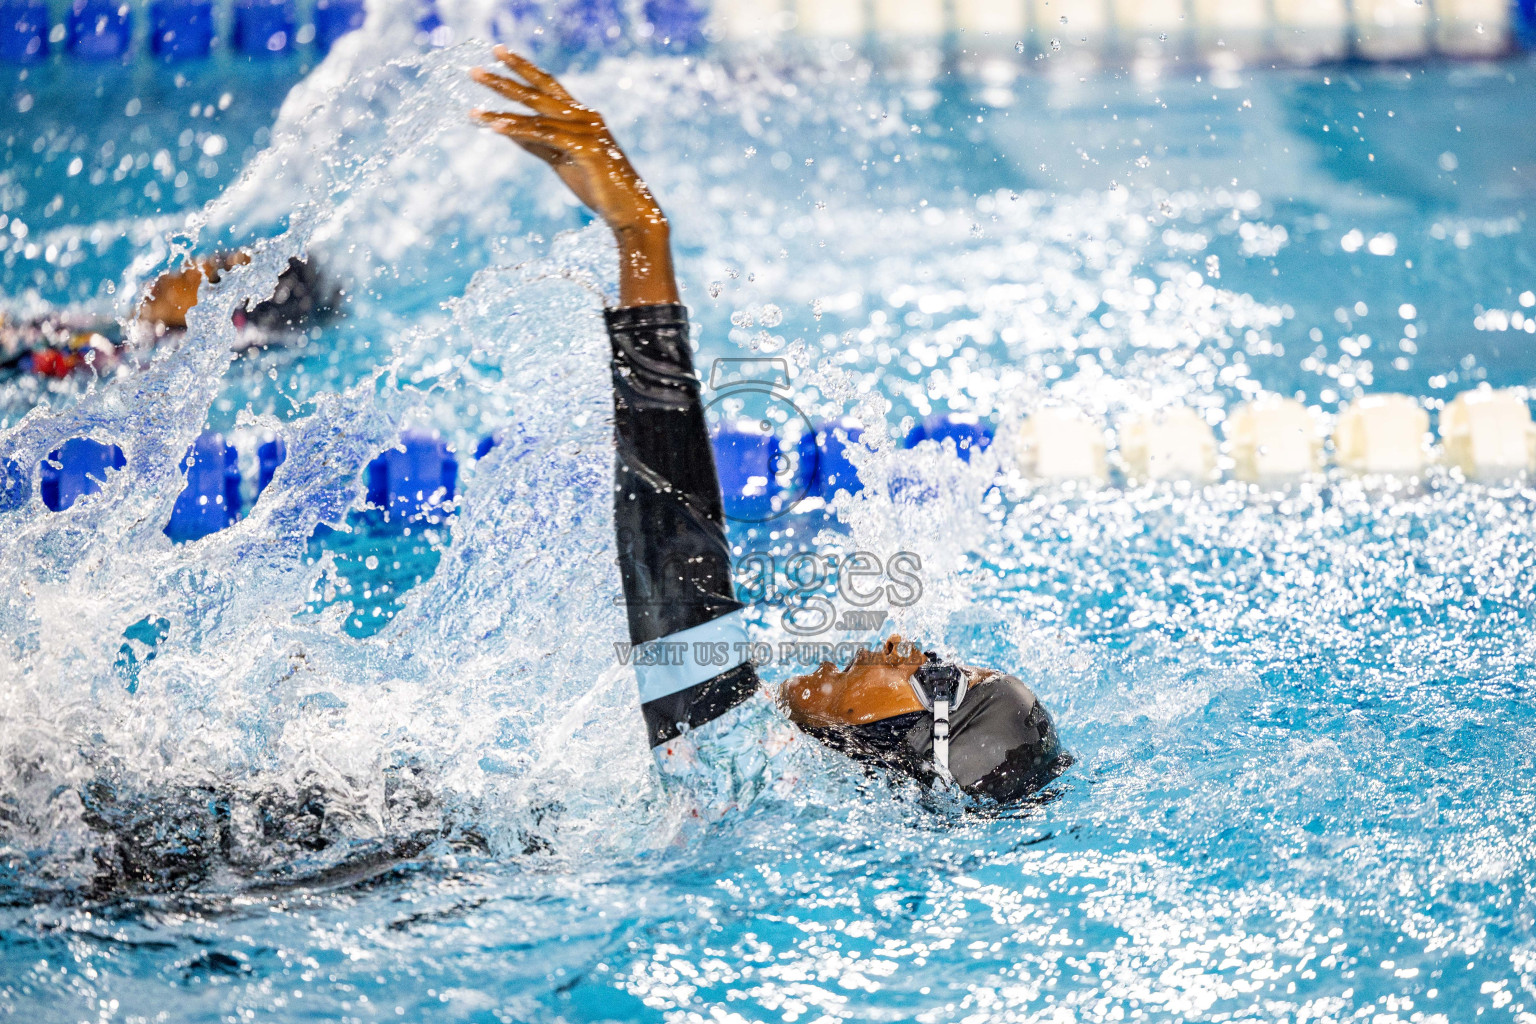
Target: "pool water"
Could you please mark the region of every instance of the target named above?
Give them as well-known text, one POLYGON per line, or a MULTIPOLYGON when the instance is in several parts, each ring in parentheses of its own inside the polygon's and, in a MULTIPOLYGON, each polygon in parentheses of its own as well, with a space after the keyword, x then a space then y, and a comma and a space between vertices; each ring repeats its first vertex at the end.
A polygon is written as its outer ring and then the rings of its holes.
MULTIPOLYGON (((1277 488, 1039 484, 1008 475, 1003 444, 968 461, 891 442, 931 411, 973 412, 1004 429, 1046 397, 1104 419, 1182 401, 1219 420, 1246 395, 1278 390, 1329 411, 1364 392, 1402 390, 1439 403, 1471 385, 1530 385, 1532 346, 1487 311, 1517 311, 1536 280, 1527 216, 1536 192, 1529 63, 1129 74, 1050 66, 933 75, 828 56, 615 59, 571 75, 571 88, 600 104, 669 211, 704 368, 721 358, 767 362, 808 417, 856 416, 875 443, 862 496, 733 531, 742 557, 917 555, 923 595, 882 625, 1021 674, 1044 698, 1076 763, 1037 803, 1000 814, 965 808, 799 741, 756 780, 757 799, 703 828, 654 777, 630 677, 609 645, 623 637, 609 517, 609 392, 598 310, 613 287, 612 249, 531 160, 464 123, 477 47, 383 62, 365 39, 302 82, 299 66, 214 64, 178 83, 169 70, 105 71, 101 90, 71 88, 78 69, 48 65, 6 82, 2 201, 10 223, 0 288, 16 310, 50 301, 125 313, 133 287, 187 250, 253 243, 257 258, 206 295, 186 341, 116 379, 3 385, 0 453, 31 466, 65 439, 88 433, 122 445, 129 466, 64 514, 32 504, 0 518, 0 1011, 17 1020, 613 1020, 1450 1021, 1536 1019, 1536 754, 1533 495, 1524 481, 1472 483, 1439 468, 1412 482, 1329 474, 1277 488), (244 520, 210 538, 173 546, 160 531, 182 486, 175 464, 202 429, 279 433, 289 460, 244 520), (465 456, 454 514, 427 534, 369 532, 361 475, 406 426, 438 431, 465 456), (347 291, 349 316, 303 343, 233 355, 228 312, 265 291, 296 252, 307 252, 347 291)), ((756 612, 755 636, 782 649, 794 586, 756 612)), ((762 705, 747 726, 773 735, 778 712, 762 705)), ((789 654, 762 669, 777 684, 798 668, 789 654)))

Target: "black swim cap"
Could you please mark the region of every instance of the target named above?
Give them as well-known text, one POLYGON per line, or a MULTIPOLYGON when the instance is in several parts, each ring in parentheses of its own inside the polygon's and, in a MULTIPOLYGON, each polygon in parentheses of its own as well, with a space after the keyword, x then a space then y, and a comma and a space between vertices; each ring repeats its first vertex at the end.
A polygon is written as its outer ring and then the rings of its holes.
MULTIPOLYGON (((1055 778, 1066 765, 1052 718, 1028 686, 1014 676, 998 674, 971 684, 959 708, 950 714, 949 770, 964 792, 1006 804, 1027 797, 1055 778)), ((933 747, 933 717, 920 710, 865 725, 815 728, 808 731, 829 745, 862 760, 874 762, 911 774, 930 785, 937 776, 933 747)))
POLYGON ((243 310, 245 323, 265 331, 278 332, 299 330, 325 321, 336 314, 340 296, 327 283, 311 262, 293 258, 280 276, 272 297, 243 310))

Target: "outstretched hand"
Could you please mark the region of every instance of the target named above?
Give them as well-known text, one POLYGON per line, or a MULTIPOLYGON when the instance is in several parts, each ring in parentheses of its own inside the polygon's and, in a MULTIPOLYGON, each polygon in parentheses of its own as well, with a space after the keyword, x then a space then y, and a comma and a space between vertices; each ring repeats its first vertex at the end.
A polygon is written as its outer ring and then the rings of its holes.
POLYGON ((470 115, 550 165, 575 196, 604 220, 619 241, 621 262, 620 299, 622 306, 677 302, 677 292, 671 264, 669 227, 662 210, 613 137, 600 113, 577 102, 553 76, 499 45, 492 52, 517 78, 509 77, 476 66, 469 74, 480 84, 534 112, 528 115, 475 109, 470 115))

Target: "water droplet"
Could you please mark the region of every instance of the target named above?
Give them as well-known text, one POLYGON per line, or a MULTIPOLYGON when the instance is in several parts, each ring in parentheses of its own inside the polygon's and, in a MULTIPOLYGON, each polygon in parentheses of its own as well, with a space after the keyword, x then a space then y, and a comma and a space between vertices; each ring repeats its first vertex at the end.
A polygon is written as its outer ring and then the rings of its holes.
POLYGON ((731 316, 730 320, 733 326, 744 329, 749 328, 755 325, 755 321, 752 315, 746 311, 736 311, 731 316))
POLYGON ((1136 158, 1135 165, 1140 168, 1147 168, 1150 164, 1150 158, 1144 154, 1136 158))
POLYGON ((1068 17, 1063 14, 1060 18, 1060 23, 1064 25, 1068 23, 1068 17))
POLYGON ((717 280, 710 283, 708 287, 708 292, 711 298, 718 298, 723 289, 723 282, 717 280))
POLYGON ((365 561, 365 567, 370 570, 376 570, 379 565, 379 559, 373 555, 369 555, 365 561))
POLYGON ((1050 43, 1050 47, 1052 51, 1057 51, 1061 50, 1061 44, 1059 40, 1053 38, 1050 43))
POLYGON ((1159 41, 1167 41, 1169 35, 1165 32, 1159 34, 1159 41))
POLYGON ((760 312, 760 321, 763 326, 768 327, 775 327, 782 323, 783 319, 782 309, 775 305, 770 304, 764 306, 760 312))
POLYGON ((1023 41, 1019 41, 1015 43, 1015 51, 1021 55, 1025 50, 1025 45, 1023 41))

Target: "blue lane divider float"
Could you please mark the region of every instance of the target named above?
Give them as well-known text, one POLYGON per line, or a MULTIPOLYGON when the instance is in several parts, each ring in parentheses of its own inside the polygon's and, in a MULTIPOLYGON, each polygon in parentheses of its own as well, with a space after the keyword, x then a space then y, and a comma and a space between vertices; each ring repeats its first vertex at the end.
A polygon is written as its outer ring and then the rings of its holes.
POLYGON ((43 60, 49 54, 49 8, 45 0, 0 0, 0 59, 15 63, 28 63, 43 60))
POLYGON ((425 517, 430 522, 437 521, 437 513, 455 497, 458 466, 455 456, 443 440, 428 432, 411 430, 403 433, 399 444, 383 453, 368 465, 366 475, 369 502, 383 511, 386 522, 398 523, 425 517))
MULTIPOLYGON (((709 0, 643 0, 632 10, 628 0, 496 0, 482 26, 493 38, 544 54, 560 48, 572 54, 606 51, 639 40, 660 51, 693 51, 703 46, 710 12, 709 0)), ((147 6, 149 52, 166 62, 204 58, 220 40, 219 3, 230 4, 230 49, 250 56, 290 52, 300 43, 300 12, 306 13, 316 51, 327 52, 342 36, 363 26, 366 18, 366 0, 181 0, 150 0, 147 6)), ((0 61, 20 64, 44 60, 50 55, 50 40, 66 39, 68 52, 82 59, 121 59, 133 54, 134 23, 143 0, 64 0, 61 26, 52 27, 50 0, 0 0, 0 61)), ((454 40, 434 0, 407 0, 414 4, 420 45, 445 46, 454 40)))
MULTIPOLYGON (((384 522, 398 525, 417 521, 440 522, 456 493, 458 462, 449 446, 435 435, 422 431, 405 431, 398 445, 383 452, 365 470, 369 502, 383 513, 384 522)), ((238 450, 220 434, 208 430, 198 437, 179 465, 186 481, 163 532, 177 544, 202 538, 233 525, 244 512, 238 450)), ((80 497, 99 492, 110 471, 126 467, 126 456, 118 446, 76 437, 59 446, 40 466, 41 496, 46 507, 57 513, 70 508, 80 497)), ((0 514, 20 508, 28 502, 30 481, 26 470, 13 460, 0 458, 0 514)), ((257 498, 268 487, 288 453, 283 439, 270 435, 257 447, 257 498)))
POLYGON ((776 477, 781 468, 781 446, 777 435, 735 424, 723 424, 713 432, 712 439, 716 465, 726 515, 734 519, 763 520, 773 513, 772 503, 777 494, 776 477))
POLYGON ((989 446, 993 438, 993 429, 973 414, 951 413, 927 417, 910 431, 905 442, 906 447, 911 448, 923 441, 936 441, 942 445, 946 440, 953 441, 958 456, 968 462, 973 452, 983 450, 989 446))
POLYGON ((132 9, 129 4, 120 0, 72 0, 66 16, 66 36, 70 52, 84 59, 107 60, 124 57, 130 49, 133 33, 132 9))
POLYGON ((29 496, 30 479, 24 467, 12 459, 4 458, 0 460, 0 513, 10 512, 22 507, 27 503, 29 496))
POLYGON ((557 11, 557 30, 561 43, 569 52, 602 50, 623 38, 624 18, 617 0, 567 0, 557 11))
POLYGON ((314 33, 314 44, 321 52, 328 52, 341 37, 362 27, 365 19, 365 0, 316 0, 312 13, 314 33))
POLYGON ((799 450, 786 448, 778 436, 754 420, 722 424, 713 432, 712 442, 725 513, 729 518, 750 522, 762 522, 780 515, 809 493, 814 478, 815 460, 805 458, 799 450))
POLYGON ((492 14, 490 24, 491 37, 495 42, 522 47, 534 53, 540 53, 546 50, 550 41, 542 29, 544 22, 544 14, 540 4, 533 0, 503 0, 492 14))
POLYGON ((239 517, 241 509, 241 475, 238 465, 238 452, 222 435, 212 432, 203 432, 180 463, 187 484, 176 502, 164 532, 173 542, 181 543, 202 538, 232 525, 239 517))
POLYGON ((863 431, 856 421, 846 419, 841 421, 821 423, 813 434, 803 435, 799 441, 800 455, 803 463, 812 468, 810 494, 830 501, 840 489, 856 495, 864 488, 857 471, 847 455, 848 448, 861 442, 863 431))
POLYGON ((287 452, 285 443, 280 437, 272 436, 262 441, 257 449, 258 477, 257 493, 264 491, 274 478, 277 469, 286 459, 287 452))
POLYGON ((212 3, 207 0, 157 0, 151 6, 151 48, 155 54, 168 61, 190 59, 205 56, 210 52, 215 35, 215 29, 212 3))
MULTIPOLYGON (((847 452, 862 441, 863 431, 855 420, 848 419, 820 424, 814 432, 800 436, 794 452, 798 464, 785 473, 785 454, 780 439, 755 423, 722 426, 713 436, 715 457, 727 515, 736 520, 763 521, 785 510, 802 497, 817 497, 830 502, 840 490, 858 495, 865 486, 847 452)), ((905 441, 908 448, 924 441, 953 442, 957 455, 968 461, 972 452, 985 449, 993 440, 993 428, 972 414, 947 414, 929 417, 911 431, 905 441)))
POLYGON ((263 56, 282 53, 292 49, 296 28, 296 15, 292 0, 237 0, 234 10, 235 15, 232 42, 236 50, 248 56, 263 56))
POLYGON ((436 5, 436 0, 417 0, 417 43, 422 46, 441 47, 449 45, 452 41, 452 32, 443 21, 436 5))
POLYGON ((691 52, 701 48, 705 41, 704 30, 709 14, 705 4, 691 0, 646 0, 642 12, 653 45, 660 49, 676 52, 691 52))
POLYGON ((71 507, 79 498, 99 492, 109 472, 126 467, 126 458, 120 447, 86 438, 72 438, 51 453, 40 465, 40 493, 45 506, 52 511, 61 512, 71 507))
POLYGON ((1517 10, 1518 16, 1516 28, 1516 38, 1518 43, 1527 49, 1536 48, 1536 0, 1517 0, 1517 10))

